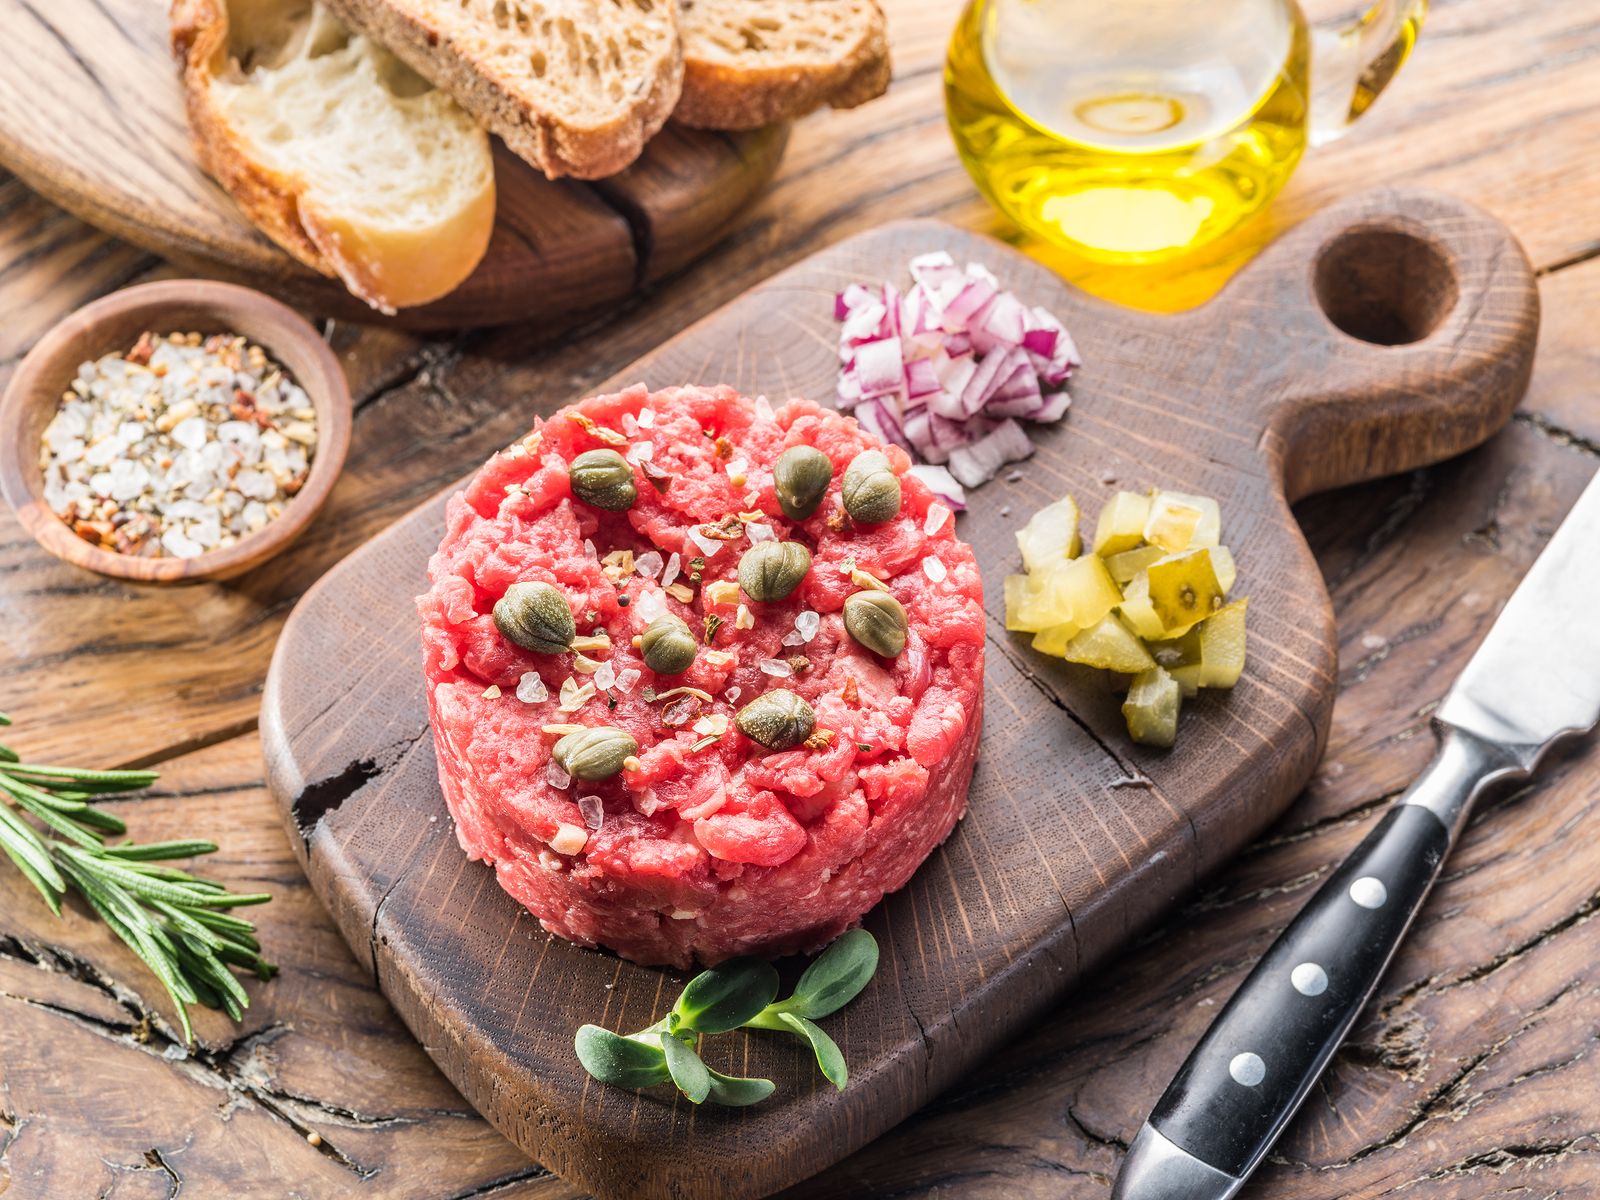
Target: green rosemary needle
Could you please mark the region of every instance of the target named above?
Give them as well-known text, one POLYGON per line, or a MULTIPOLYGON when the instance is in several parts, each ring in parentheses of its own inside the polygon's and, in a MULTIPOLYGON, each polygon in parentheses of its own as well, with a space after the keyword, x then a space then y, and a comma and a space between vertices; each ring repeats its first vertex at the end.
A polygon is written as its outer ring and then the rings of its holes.
MULTIPOLYGON (((238 1021, 249 997, 232 971, 247 968, 265 980, 277 969, 262 958, 253 924, 224 910, 269 901, 266 893, 234 894, 221 885, 159 861, 197 856, 217 851, 215 843, 199 839, 107 844, 106 836, 126 833, 122 819, 90 803, 97 798, 147 788, 158 776, 145 770, 97 770, 22 762, 17 753, 0 743, 0 848, 58 916, 62 897, 73 890, 156 975, 174 1003, 186 1043, 194 1040, 188 1007, 197 1003, 222 1010, 238 1021)), ((11 725, 9 717, 0 712, 0 726, 11 725)))

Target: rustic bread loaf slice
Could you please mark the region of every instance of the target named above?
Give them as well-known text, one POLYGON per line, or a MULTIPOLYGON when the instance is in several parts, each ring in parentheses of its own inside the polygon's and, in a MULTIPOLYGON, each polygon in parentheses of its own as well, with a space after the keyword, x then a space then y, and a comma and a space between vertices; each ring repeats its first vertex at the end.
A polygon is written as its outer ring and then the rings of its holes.
POLYGON ((678 99, 682 78, 682 58, 677 29, 677 0, 331 0, 347 21, 381 42, 460 103, 514 152, 550 177, 596 178, 616 173, 631 163, 669 116, 678 99))
POLYGON ((485 251, 494 221, 495 193, 488 137, 458 106, 369 39, 353 35, 332 13, 313 0, 175 0, 171 15, 174 46, 183 61, 189 119, 201 162, 264 232, 297 259, 324 274, 339 276, 353 293, 384 312, 424 303, 448 293, 472 271, 485 251))
POLYGON ((847 109, 879 96, 888 88, 891 67, 884 16, 875 0, 684 0, 680 24, 685 62, 685 84, 674 118, 693 127, 731 130, 753 128, 778 120, 794 118, 825 105, 847 109))

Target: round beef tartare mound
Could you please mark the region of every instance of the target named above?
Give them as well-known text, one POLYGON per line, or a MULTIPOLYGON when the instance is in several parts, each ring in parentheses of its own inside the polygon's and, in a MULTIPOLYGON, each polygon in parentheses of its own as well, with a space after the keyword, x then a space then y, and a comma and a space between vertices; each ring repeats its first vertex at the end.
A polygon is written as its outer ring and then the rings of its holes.
MULTIPOLYGON (((953 517, 909 470, 907 455, 860 430, 853 419, 799 399, 774 409, 727 388, 633 389, 567 407, 486 464, 448 506, 447 532, 429 567, 431 587, 418 601, 441 784, 464 850, 494 865, 500 885, 553 933, 585 945, 604 945, 637 962, 674 965, 811 950, 852 926, 886 893, 902 887, 963 814, 982 721, 984 624, 979 573, 971 548, 955 538, 953 517), (565 652, 527 650, 496 625, 495 606, 514 584, 552 586, 568 604, 577 636, 565 652), (840 495, 847 467, 865 450, 881 450, 900 486, 899 512, 875 525, 852 520, 840 495), (796 543, 810 553, 809 569, 785 598, 761 601, 739 587, 741 557, 765 541, 796 543), (809 517, 787 520, 775 489, 774 466, 791 447, 811 447, 828 457, 833 478, 809 517), (872 591, 871 618, 904 614, 904 648, 891 657, 866 649, 845 625, 846 599, 872 591), (694 641, 693 661, 677 675, 652 672, 641 635, 665 613, 682 619, 694 641), (783 703, 814 717, 805 740, 771 749, 741 711, 779 689, 758 707, 783 703), (574 460, 590 451, 615 451, 633 472, 631 501, 624 469, 609 455, 603 506, 570 476, 574 460), (578 728, 611 730, 581 766, 555 749, 578 728)), ((785 546, 784 571, 805 556, 785 546)))

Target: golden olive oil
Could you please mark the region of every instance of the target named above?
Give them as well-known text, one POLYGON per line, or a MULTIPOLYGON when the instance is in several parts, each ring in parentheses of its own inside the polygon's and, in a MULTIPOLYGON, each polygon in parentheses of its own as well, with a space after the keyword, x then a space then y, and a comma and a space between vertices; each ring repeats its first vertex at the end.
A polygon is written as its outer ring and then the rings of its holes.
POLYGON ((1182 256, 1235 230, 1277 193, 1308 145, 1309 41, 1305 20, 1290 0, 971 0, 953 35, 945 70, 947 115, 961 158, 985 195, 1024 230, 1094 264, 1149 264, 1182 256))

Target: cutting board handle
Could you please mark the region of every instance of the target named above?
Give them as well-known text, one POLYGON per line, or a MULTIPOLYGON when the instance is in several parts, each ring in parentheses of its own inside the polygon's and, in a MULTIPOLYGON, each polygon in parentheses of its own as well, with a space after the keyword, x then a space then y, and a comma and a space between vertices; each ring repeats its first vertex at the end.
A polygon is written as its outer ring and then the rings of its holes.
POLYGON ((1241 401, 1261 408, 1261 447, 1276 469, 1287 499, 1412 469, 1464 452, 1486 440, 1507 421, 1528 383, 1539 321, 1539 299, 1533 270, 1520 244, 1500 221, 1465 201, 1430 190, 1384 187, 1332 205, 1277 240, 1195 316, 1225 325, 1215 332, 1249 360, 1266 385, 1241 401))

